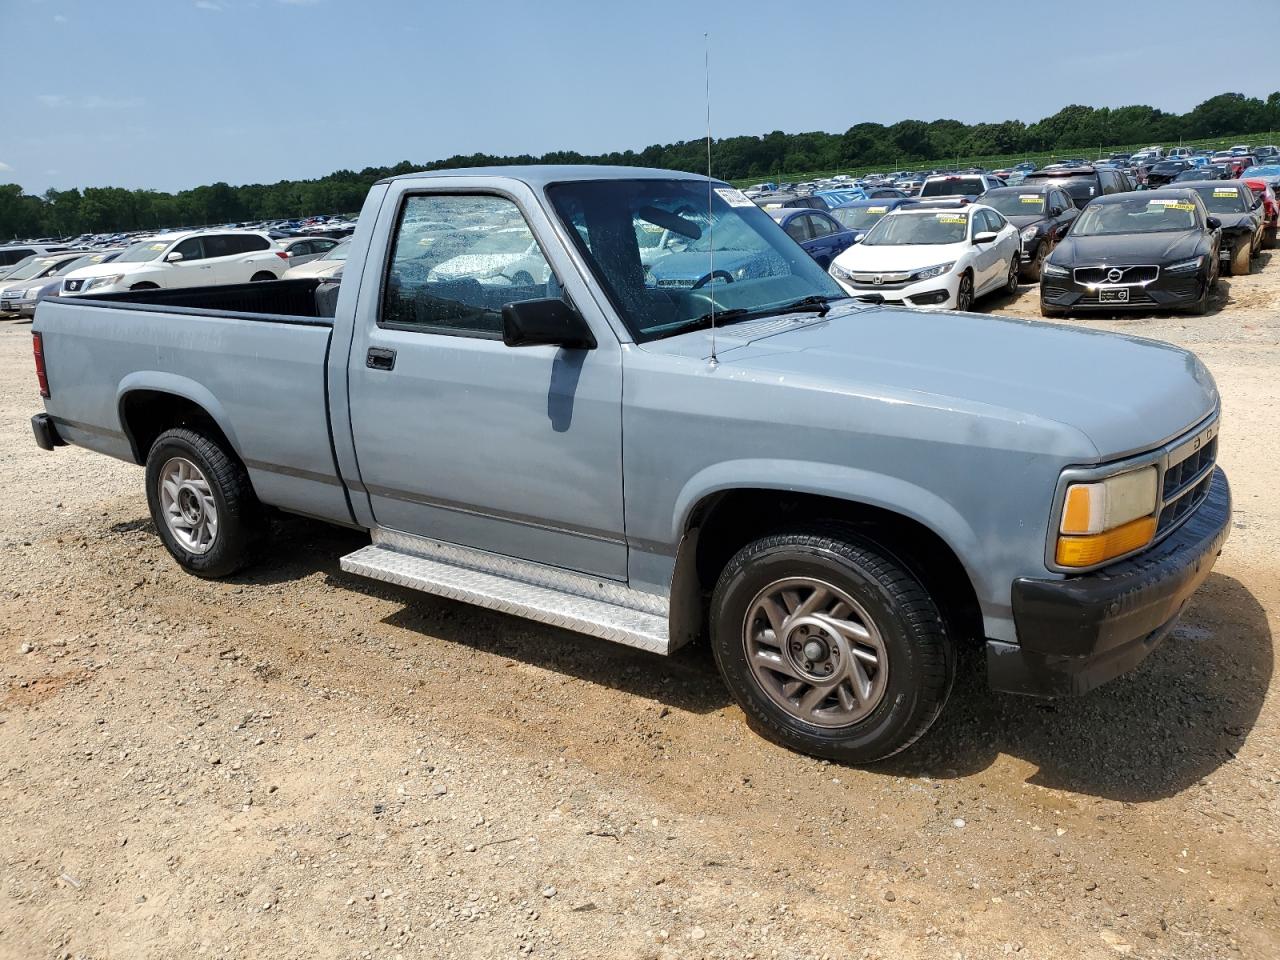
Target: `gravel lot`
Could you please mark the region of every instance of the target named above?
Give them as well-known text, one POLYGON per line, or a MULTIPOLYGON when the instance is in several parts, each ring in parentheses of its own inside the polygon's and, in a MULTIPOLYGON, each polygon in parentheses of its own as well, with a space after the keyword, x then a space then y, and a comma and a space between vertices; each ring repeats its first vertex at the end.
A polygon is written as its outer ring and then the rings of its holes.
MULTIPOLYGON (((1170 340, 1199 352, 1225 396, 1221 459, 1234 484, 1237 527, 1215 572, 1172 638, 1137 672, 1076 701, 1045 703, 986 693, 978 660, 964 665, 954 698, 934 731, 909 754, 870 769, 848 769, 781 751, 750 734, 720 685, 706 650, 689 649, 668 660, 344 575, 336 564, 362 537, 293 518, 280 521, 268 561, 232 582, 207 583, 180 573, 152 533, 138 469, 72 448, 44 454, 33 445, 27 420, 38 409, 27 324, 0 323, 0 615, 0 958, 280 957, 849 958, 1266 958, 1280 956, 1280 712, 1271 686, 1280 591, 1276 465, 1280 458, 1280 257, 1264 256, 1252 276, 1226 280, 1211 316, 1090 321, 1089 326, 1170 340)), ((996 313, 1036 316, 1034 287, 981 306, 996 313)))

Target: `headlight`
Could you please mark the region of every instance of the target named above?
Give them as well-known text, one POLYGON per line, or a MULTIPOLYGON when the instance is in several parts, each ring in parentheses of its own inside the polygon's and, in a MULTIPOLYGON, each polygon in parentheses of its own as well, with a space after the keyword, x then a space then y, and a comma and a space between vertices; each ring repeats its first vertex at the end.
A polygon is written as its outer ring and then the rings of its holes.
POLYGON ((32 287, 25 290, 22 299, 32 299, 38 296, 44 285, 32 287))
POLYGON ((1173 264, 1164 269, 1167 274, 1180 273, 1189 273, 1194 272, 1199 269, 1203 262, 1203 256, 1196 257, 1173 264))
POLYGON ((955 263, 954 261, 929 267, 915 273, 913 279, 916 280, 923 280, 928 279, 942 275, 951 270, 955 263))
POLYGON ((1154 537, 1157 525, 1157 467, 1148 466, 1093 482, 1069 484, 1065 493, 1055 552, 1056 563, 1064 567, 1090 567, 1146 546, 1154 537))
POLYGON ((833 262, 830 266, 829 273, 834 277, 840 280, 849 281, 852 279, 852 275, 837 264, 833 262))
POLYGON ((1065 268, 1047 262, 1042 265, 1042 276, 1065 277, 1069 276, 1069 271, 1065 268))
POLYGON ((97 288, 113 286, 123 280, 124 274, 92 278, 87 281, 82 289, 86 291, 97 288))
POLYGON ((1030 242, 1035 240, 1038 236, 1037 229, 1034 225, 1024 228, 1021 232, 1021 239, 1025 242, 1030 242))

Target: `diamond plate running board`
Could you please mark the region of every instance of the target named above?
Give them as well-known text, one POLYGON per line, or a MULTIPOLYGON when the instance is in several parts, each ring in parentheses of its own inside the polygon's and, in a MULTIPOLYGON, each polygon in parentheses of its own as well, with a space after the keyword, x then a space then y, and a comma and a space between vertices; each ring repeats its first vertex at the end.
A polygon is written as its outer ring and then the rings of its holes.
POLYGON ((340 559, 341 570, 518 616, 664 655, 669 652, 668 618, 652 611, 656 597, 613 584, 606 588, 582 575, 556 571, 554 577, 564 581, 566 590, 548 584, 546 574, 538 578, 544 582, 533 582, 518 575, 527 564, 511 562, 509 571, 489 563, 486 570, 461 561, 462 548, 452 548, 451 562, 395 549, 386 544, 374 543, 340 559), (626 594, 634 595, 637 606, 618 601, 626 594), (609 600, 583 594, 588 592, 608 592, 609 600))

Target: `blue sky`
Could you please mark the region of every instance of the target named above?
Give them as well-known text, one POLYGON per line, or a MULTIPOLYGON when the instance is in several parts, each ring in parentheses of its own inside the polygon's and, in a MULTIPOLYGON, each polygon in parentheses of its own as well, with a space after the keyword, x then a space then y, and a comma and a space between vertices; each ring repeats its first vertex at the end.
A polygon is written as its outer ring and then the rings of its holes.
POLYGON ((458 153, 535 153, 561 148, 592 152, 700 137, 704 129, 703 32, 712 34, 713 127, 716 135, 846 129, 856 122, 949 117, 964 121, 1035 120, 1073 102, 1101 106, 1146 103, 1179 113, 1226 89, 1260 97, 1280 87, 1273 45, 1250 33, 1251 20, 1274 36, 1278 0, 1241 0, 1234 10, 1210 9, 1200 0, 1163 0, 1155 6, 1073 0, 1064 20, 1040 0, 980 5, 914 0, 908 21, 889 0, 818 3, 576 0, 435 2, 399 0, 0 0, 0 31, 5 48, 0 177, 32 191, 88 185, 178 189, 219 180, 240 183, 316 177, 338 169, 437 159, 458 153), (883 26, 881 17, 893 12, 898 25, 883 26))

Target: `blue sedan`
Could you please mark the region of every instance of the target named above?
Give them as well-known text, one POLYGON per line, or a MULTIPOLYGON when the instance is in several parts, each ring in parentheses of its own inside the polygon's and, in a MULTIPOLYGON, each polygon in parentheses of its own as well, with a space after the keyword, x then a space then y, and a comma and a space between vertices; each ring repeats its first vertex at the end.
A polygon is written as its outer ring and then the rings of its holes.
POLYGON ((792 208, 779 208, 766 210, 783 228, 824 269, 829 267, 832 260, 854 243, 854 234, 829 214, 814 209, 792 208))
POLYGON ((831 214, 842 226, 853 233, 853 242, 858 242, 880 219, 885 214, 902 206, 917 203, 913 198, 887 198, 879 199, 858 200, 845 203, 833 208, 831 214))

